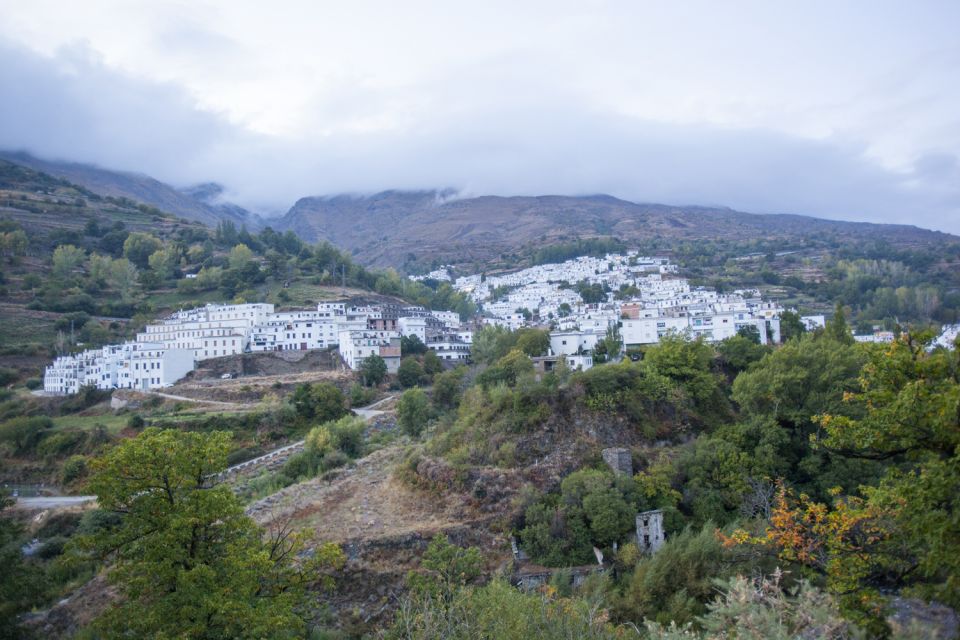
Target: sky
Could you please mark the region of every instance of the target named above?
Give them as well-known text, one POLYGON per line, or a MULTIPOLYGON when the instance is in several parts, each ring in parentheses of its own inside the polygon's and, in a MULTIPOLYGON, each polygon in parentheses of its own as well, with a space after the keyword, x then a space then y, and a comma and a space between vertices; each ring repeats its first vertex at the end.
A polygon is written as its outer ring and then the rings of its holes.
POLYGON ((148 174, 180 187, 213 180, 224 185, 228 199, 265 214, 281 214, 301 196, 451 187, 463 195, 609 194, 633 201, 722 206, 760 213, 799 213, 839 219, 905 223, 960 233, 960 2, 946 1, 695 1, 664 2, 583 0, 452 2, 291 1, 0 0, 0 148, 148 174))

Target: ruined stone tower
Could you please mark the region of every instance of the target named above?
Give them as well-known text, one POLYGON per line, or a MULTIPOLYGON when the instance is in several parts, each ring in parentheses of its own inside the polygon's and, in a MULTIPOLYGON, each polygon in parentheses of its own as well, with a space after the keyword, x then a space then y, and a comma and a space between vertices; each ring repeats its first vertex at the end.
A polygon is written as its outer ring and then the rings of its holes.
POLYGON ((643 512, 638 514, 636 518, 636 524, 637 544, 641 551, 647 553, 652 554, 659 550, 663 543, 665 538, 663 528, 663 513, 660 509, 643 512))
POLYGON ((625 448, 608 448, 601 451, 603 459, 614 472, 618 474, 623 474, 627 476, 632 476, 633 472, 631 452, 625 448))

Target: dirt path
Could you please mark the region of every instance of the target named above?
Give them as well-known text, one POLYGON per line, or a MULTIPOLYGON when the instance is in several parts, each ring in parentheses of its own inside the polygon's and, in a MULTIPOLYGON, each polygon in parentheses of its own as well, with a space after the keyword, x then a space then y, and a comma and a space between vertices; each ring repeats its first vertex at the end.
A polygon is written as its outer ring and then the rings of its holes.
POLYGON ((144 390, 139 393, 161 397, 167 399, 178 401, 184 401, 194 403, 218 406, 236 410, 241 410, 250 409, 254 403, 247 404, 192 398, 184 396, 171 394, 150 390, 144 390))
POLYGON ((258 523, 265 524, 275 520, 290 519, 299 527, 305 527, 315 531, 319 539, 337 542, 366 538, 396 536, 414 532, 432 532, 464 523, 465 506, 456 498, 432 496, 412 490, 393 477, 393 468, 403 457, 403 447, 390 447, 373 453, 329 480, 319 478, 292 486, 250 505, 247 511, 258 523))
POLYGON ((368 421, 380 415, 387 413, 389 409, 378 410, 374 408, 383 406, 397 397, 392 395, 384 398, 365 407, 360 407, 352 410, 356 415, 365 419, 368 421))

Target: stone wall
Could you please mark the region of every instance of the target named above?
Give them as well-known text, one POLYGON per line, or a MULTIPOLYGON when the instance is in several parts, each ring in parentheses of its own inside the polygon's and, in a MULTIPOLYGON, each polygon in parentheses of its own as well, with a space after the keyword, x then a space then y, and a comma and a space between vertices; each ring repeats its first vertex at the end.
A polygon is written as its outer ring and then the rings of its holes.
POLYGON ((602 450, 602 458, 615 473, 622 474, 629 476, 633 476, 632 455, 629 449, 623 448, 610 448, 602 450))

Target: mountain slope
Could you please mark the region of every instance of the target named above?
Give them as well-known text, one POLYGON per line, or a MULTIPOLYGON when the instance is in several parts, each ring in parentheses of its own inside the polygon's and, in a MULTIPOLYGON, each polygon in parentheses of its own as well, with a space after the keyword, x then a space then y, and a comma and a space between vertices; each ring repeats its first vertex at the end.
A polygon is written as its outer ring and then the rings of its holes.
POLYGON ((151 205, 176 216, 214 226, 223 219, 254 228, 261 226, 258 217, 239 206, 218 201, 223 189, 218 185, 207 183, 190 189, 180 190, 143 174, 107 170, 88 164, 59 162, 40 159, 23 152, 0 151, 0 159, 43 172, 82 186, 99 195, 126 198, 151 205))
POLYGON ((443 262, 484 261, 507 251, 534 244, 545 245, 579 237, 613 236, 628 242, 659 238, 669 240, 723 240, 782 239, 785 243, 817 237, 843 241, 881 241, 902 247, 954 241, 956 236, 905 225, 887 225, 835 221, 795 215, 750 214, 722 208, 688 207, 634 203, 603 195, 575 197, 567 196, 511 197, 486 196, 453 200, 449 193, 430 191, 408 192, 388 191, 367 197, 340 196, 302 198, 275 226, 283 230, 291 229, 306 241, 326 240, 351 251, 364 263, 397 266, 410 256, 432 256, 443 262))

